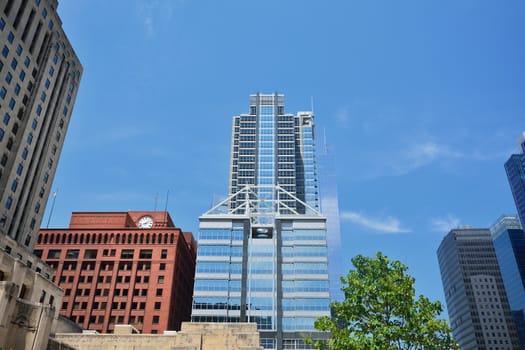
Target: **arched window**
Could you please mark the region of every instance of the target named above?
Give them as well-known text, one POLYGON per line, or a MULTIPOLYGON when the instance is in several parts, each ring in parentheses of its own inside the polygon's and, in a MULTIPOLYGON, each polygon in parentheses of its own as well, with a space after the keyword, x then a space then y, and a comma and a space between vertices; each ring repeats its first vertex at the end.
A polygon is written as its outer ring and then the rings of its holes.
POLYGON ((74 243, 77 244, 78 242, 78 236, 76 233, 73 238, 74 239, 74 243))
POLYGON ((98 234, 97 236, 98 240, 97 238, 97 243, 100 244, 102 243, 102 234, 98 234))
POLYGON ((61 243, 64 244, 65 244, 66 240, 66 236, 68 235, 64 234, 63 234, 61 239, 61 243))
POLYGON ((108 233, 104 234, 104 241, 103 239, 104 244, 107 244, 108 242, 108 234, 106 234, 108 233))
POLYGON ((48 242, 48 237, 47 233, 44 237, 44 244, 47 244, 48 242))
POLYGON ((115 237, 113 233, 110 235, 109 242, 110 243, 114 243, 115 237))
POLYGON ((144 242, 144 235, 142 232, 140 235, 140 243, 143 244, 144 242))
POLYGON ((164 244, 167 244, 168 242, 168 236, 167 232, 164 236, 164 244))
POLYGON ((120 242, 120 234, 117 234, 116 237, 116 244, 119 244, 120 242))
POLYGON ((81 234, 80 237, 80 242, 78 243, 83 244, 84 242, 84 234, 81 234))
POLYGON ((53 233, 51 233, 50 238, 50 243, 52 244, 56 242, 54 242, 54 238, 55 238, 53 233))
POLYGON ((149 244, 150 242, 150 234, 148 234, 150 233, 146 234, 146 244, 149 244))
POLYGON ((87 233, 86 236, 86 243, 91 243, 90 240, 91 238, 89 233, 87 233))
POLYGON ((136 244, 138 243, 138 234, 136 234, 134 235, 134 239, 133 243, 136 244))
POLYGON ((156 240, 156 235, 157 234, 153 233, 152 238, 152 242, 153 244, 157 243, 156 240))
POLYGON ((68 234, 68 238, 67 243, 70 244, 72 243, 72 234, 70 234, 72 233, 68 234))
POLYGON ((173 244, 174 242, 174 234, 172 233, 170 237, 170 243, 173 244))
POLYGON ((42 240, 42 236, 40 233, 37 238, 38 245, 39 244, 40 244, 42 240))

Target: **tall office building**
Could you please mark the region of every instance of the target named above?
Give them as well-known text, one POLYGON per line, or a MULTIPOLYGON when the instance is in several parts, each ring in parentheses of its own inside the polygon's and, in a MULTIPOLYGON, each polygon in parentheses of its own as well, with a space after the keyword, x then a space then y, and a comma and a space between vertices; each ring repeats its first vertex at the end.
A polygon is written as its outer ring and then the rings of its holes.
POLYGON ((497 221, 490 229, 492 236, 493 242, 511 311, 518 333, 522 349, 525 349, 525 267, 525 234, 517 216, 513 216, 503 215, 497 221))
POLYGON ((326 223, 326 219, 319 211, 319 195, 314 145, 314 117, 312 112, 285 113, 284 96, 279 94, 257 94, 250 96, 249 113, 233 116, 229 193, 229 197, 216 205, 200 217, 199 245, 194 290, 192 321, 231 322, 256 322, 261 334, 261 345, 268 349, 299 349, 308 348, 303 341, 304 334, 312 331, 314 337, 327 336, 314 330, 313 323, 319 316, 330 316, 326 223))
POLYGON ((445 237, 439 247, 437 252, 450 323, 457 342, 462 350, 495 349, 520 349, 520 344, 514 322, 511 314, 490 231, 486 229, 477 229, 465 228, 451 230, 445 237))
POLYGON ((525 222, 525 131, 518 141, 520 152, 511 156, 505 164, 505 168, 513 196, 518 212, 518 213, 522 226, 525 222))
POLYGON ((33 249, 53 180, 76 96, 82 72, 82 67, 62 28, 62 23, 56 11, 58 0, 1 0, 0 5, 0 119, 0 222, 0 280, 4 289, 0 293, 0 348, 45 348, 51 323, 56 311, 53 304, 59 303, 62 291, 50 281, 53 271, 31 253, 33 249))

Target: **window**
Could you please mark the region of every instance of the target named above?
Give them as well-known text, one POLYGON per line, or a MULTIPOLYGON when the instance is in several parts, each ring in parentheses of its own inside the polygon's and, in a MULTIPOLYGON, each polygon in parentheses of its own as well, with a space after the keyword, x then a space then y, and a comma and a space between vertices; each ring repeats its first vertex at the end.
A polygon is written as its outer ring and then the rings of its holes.
POLYGON ((54 26, 54 25, 53 21, 50 21, 48 25, 49 30, 52 30, 54 26))
POLYGON ((15 105, 15 101, 12 97, 9 102, 9 107, 12 111, 14 109, 15 105))
POLYGON ((59 57, 55 54, 53 58, 53 63, 56 64, 57 64, 58 58, 59 57))
POLYGON ((44 8, 42 12, 42 17, 45 18, 47 17, 47 10, 44 8))
MULTIPOLYGON (((26 74, 24 70, 23 69, 20 73, 19 77, 21 81, 24 81, 25 77, 26 74)), ((29 87, 28 88, 30 91, 29 87)))
POLYGON ((10 119, 10 115, 7 113, 5 113, 3 120, 4 124, 7 125, 9 124, 10 119))
POLYGON ((28 68, 30 63, 30 59, 27 55, 24 61, 24 64, 26 68, 28 68))
POLYGON ((46 79, 45 84, 45 88, 48 89, 50 85, 50 80, 48 79, 46 79))
POLYGON ((33 119, 32 124, 32 129, 35 130, 36 130, 38 123, 39 122, 35 119, 33 119))
POLYGON ((156 296, 162 296, 163 292, 163 290, 161 289, 157 289, 156 292, 156 296))
POLYGON ((21 87, 20 86, 19 84, 16 84, 14 90, 16 96, 18 96, 20 92, 21 87))
POLYGON ((164 283, 164 276, 158 276, 158 283, 160 284, 164 283))
POLYGON ((0 18, 0 31, 4 31, 3 30, 5 26, 5 20, 2 18, 0 18))
POLYGON ((20 56, 22 52, 23 49, 22 48, 20 45, 18 45, 16 51, 17 55, 20 56))
POLYGON ((13 70, 16 69, 18 63, 16 59, 14 58, 13 57, 11 64, 11 66, 13 70))
POLYGON ((78 258, 79 254, 79 250, 77 249, 69 249, 68 251, 67 249, 66 257, 67 259, 71 259, 78 258))
POLYGON ((2 99, 6 99, 5 98, 7 91, 5 88, 6 87, 2 87, 0 90, 0 96, 2 99))
POLYGON ((4 45, 3 49, 2 50, 2 56, 6 58, 7 58, 8 54, 9 54, 9 50, 7 46, 4 45))
POLYGON ((13 180, 12 184, 11 189, 13 192, 17 192, 16 191, 18 184, 18 180, 16 179, 14 180, 13 180))
POLYGON ((52 249, 48 251, 47 258, 50 259, 59 259, 60 257, 61 250, 58 250, 52 249))
POLYGON ((40 98, 42 102, 45 102, 47 96, 45 92, 42 92, 40 98))
POLYGON ((167 250, 165 249, 164 248, 161 252, 161 257, 162 259, 166 259, 167 257, 167 250))
POLYGON ((128 259, 132 259, 134 254, 134 250, 130 249, 124 249, 126 250, 122 250, 121 254, 121 258, 128 259))
POLYGON ((161 308, 161 302, 155 302, 154 307, 155 310, 160 310, 161 308))
POLYGON ((9 43, 10 43, 12 44, 14 39, 14 35, 11 31, 8 35, 8 39, 9 43))
POLYGON ((152 256, 152 250, 150 249, 141 249, 139 254, 139 258, 144 259, 150 259, 152 256))
POLYGON ((159 318, 161 318, 157 315, 154 315, 152 319, 152 323, 154 324, 158 324, 159 322, 159 318))
POLYGON ((89 250, 85 250, 84 257, 86 259, 95 259, 97 256, 97 250, 95 249, 87 249, 89 250))
POLYGON ((16 173, 20 176, 22 174, 23 168, 23 166, 20 162, 19 165, 18 165, 16 173))
POLYGON ((6 209, 10 209, 10 208, 12 204, 12 197, 9 196, 6 201, 6 206, 5 204, 6 209))
POLYGON ((42 109, 41 105, 38 105, 36 111, 37 115, 40 116, 42 111, 42 109))
POLYGON ((166 268, 166 264, 164 263, 160 263, 159 270, 165 270, 166 268))
POLYGON ((8 83, 6 84, 10 84, 12 80, 12 75, 9 71, 6 75, 5 80, 8 83))
POLYGON ((29 133, 28 137, 27 138, 27 143, 30 145, 32 143, 33 137, 32 133, 29 133))
POLYGON ((49 74, 51 76, 55 75, 54 74, 54 70, 55 71, 53 67, 50 67, 49 74))

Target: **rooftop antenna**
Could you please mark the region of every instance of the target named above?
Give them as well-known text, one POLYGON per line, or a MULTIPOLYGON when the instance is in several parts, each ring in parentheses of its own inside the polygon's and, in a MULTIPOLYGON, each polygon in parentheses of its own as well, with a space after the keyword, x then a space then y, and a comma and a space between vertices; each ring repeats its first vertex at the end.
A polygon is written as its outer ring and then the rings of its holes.
POLYGON ((46 228, 49 228, 50 223, 54 208, 57 194, 58 193, 58 189, 57 188, 53 194, 53 200, 50 212, 48 219, 47 225, 46 228))

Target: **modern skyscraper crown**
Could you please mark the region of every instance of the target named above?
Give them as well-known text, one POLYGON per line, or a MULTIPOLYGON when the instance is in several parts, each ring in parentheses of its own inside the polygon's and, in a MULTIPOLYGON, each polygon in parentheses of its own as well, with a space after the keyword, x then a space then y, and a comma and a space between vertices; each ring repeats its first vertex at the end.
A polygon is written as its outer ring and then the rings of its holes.
POLYGON ((232 210, 245 202, 234 195, 248 186, 255 189, 255 194, 260 200, 274 201, 278 199, 290 209, 290 213, 306 214, 310 207, 319 210, 319 203, 318 184, 314 148, 314 116, 312 112, 300 112, 295 115, 285 113, 284 94, 258 94, 250 95, 249 113, 233 116, 229 192, 230 200, 229 205, 232 210), (281 190, 287 193, 286 198, 276 198, 281 190))

